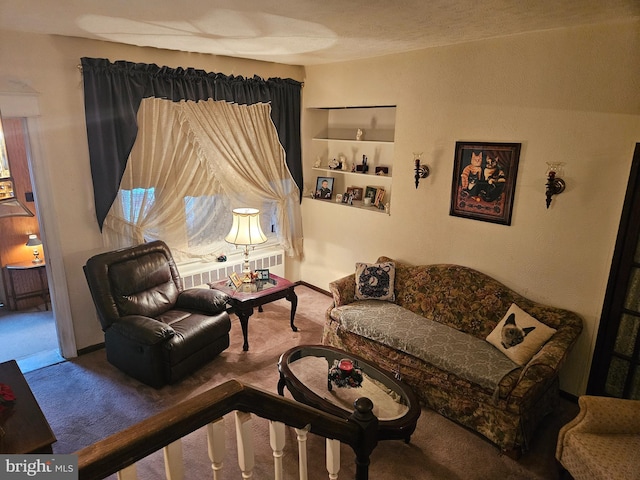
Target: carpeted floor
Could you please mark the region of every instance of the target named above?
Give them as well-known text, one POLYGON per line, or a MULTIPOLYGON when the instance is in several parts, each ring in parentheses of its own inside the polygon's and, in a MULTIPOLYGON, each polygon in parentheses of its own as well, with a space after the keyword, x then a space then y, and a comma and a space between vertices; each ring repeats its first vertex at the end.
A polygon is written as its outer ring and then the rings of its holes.
POLYGON ((29 310, 12 311, 5 307, 0 309, 0 338, 2 338, 2 347, 0 347, 0 362, 16 359, 22 372, 27 372, 63 361, 59 349, 54 315, 51 310, 45 311, 43 305, 29 310))
MULTIPOLYGON (((58 439, 54 446, 54 453, 72 453, 168 407, 232 378, 275 393, 278 377, 276 363, 281 353, 295 344, 319 343, 325 312, 331 302, 330 298, 303 286, 295 287, 299 298, 296 323, 300 331, 293 333, 288 324, 289 302, 281 300, 265 306, 263 313, 255 312, 249 322, 249 352, 243 352, 241 331, 236 316, 232 317, 231 346, 216 359, 179 383, 156 390, 131 379, 107 363, 103 349, 25 375, 58 439)), ((500 454, 497 448, 479 436, 427 409, 423 410, 410 444, 399 441, 381 441, 373 453, 370 474, 371 480, 412 479, 559 479, 554 455, 558 429, 577 414, 577 405, 562 399, 556 413, 546 418, 538 431, 529 451, 518 462, 500 454)), ((211 467, 208 461, 205 433, 201 429, 183 440, 187 479, 211 478, 211 467)), ((256 466, 253 478, 273 478, 266 421, 256 418, 254 422, 257 460, 265 460, 256 466)), ((324 445, 322 439, 311 436, 309 443, 310 479, 328 478, 324 467, 324 445)), ((225 418, 228 433, 227 444, 229 454, 225 463, 225 478, 242 478, 234 458, 235 438, 232 416, 225 418)), ((163 478, 163 464, 160 454, 155 454, 138 466, 139 479, 163 478)), ((295 433, 290 429, 285 456, 286 478, 295 478, 297 470, 297 452, 295 448, 295 433)), ((341 478, 353 478, 352 452, 343 446, 341 478)))

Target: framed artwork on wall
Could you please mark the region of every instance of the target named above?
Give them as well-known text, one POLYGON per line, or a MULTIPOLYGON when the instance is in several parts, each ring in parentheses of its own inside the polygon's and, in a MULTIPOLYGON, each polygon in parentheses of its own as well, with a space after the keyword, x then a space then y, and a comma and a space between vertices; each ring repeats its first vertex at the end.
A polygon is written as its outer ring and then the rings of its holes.
POLYGON ((318 199, 329 200, 332 198, 334 178, 330 177, 317 177, 317 181, 316 186, 315 193, 314 197, 318 199))
POLYGON ((510 225, 521 144, 517 143, 465 142, 456 142, 451 196, 450 215, 506 225, 510 225))

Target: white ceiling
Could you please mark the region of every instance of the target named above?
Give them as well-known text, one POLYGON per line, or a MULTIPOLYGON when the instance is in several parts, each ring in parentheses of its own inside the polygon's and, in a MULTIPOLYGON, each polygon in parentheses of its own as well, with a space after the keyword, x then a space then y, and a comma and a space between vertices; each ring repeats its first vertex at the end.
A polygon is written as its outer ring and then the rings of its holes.
POLYGON ((307 65, 351 60, 528 32, 576 26, 640 19, 640 0, 303 0, 0 0, 0 25, 2 29, 90 38, 141 46, 223 55, 298 65, 307 65))

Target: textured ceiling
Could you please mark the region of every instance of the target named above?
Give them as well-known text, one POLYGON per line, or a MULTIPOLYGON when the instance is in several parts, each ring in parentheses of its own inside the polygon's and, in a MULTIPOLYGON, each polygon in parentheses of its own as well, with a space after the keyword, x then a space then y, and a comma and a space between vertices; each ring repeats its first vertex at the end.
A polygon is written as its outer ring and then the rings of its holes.
POLYGON ((223 55, 299 65, 307 65, 351 60, 541 30, 640 19, 640 0, 352 0, 348 2, 335 0, 39 0, 0 0, 0 25, 2 29, 90 38, 141 46, 223 55))

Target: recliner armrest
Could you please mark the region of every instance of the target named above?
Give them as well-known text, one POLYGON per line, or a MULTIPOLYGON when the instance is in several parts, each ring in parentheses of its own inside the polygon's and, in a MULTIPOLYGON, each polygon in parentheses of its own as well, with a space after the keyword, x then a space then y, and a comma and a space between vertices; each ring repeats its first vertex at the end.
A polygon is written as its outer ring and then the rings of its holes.
POLYGON ((195 310, 206 314, 213 315, 226 311, 226 305, 229 298, 227 294, 217 290, 212 289, 192 288, 183 291, 179 294, 175 307, 184 309, 195 310))
POLYGON ((121 317, 119 321, 112 323, 109 329, 118 334, 129 339, 144 345, 154 345, 174 336, 175 332, 172 327, 162 322, 149 317, 137 315, 131 315, 129 316, 121 317))

